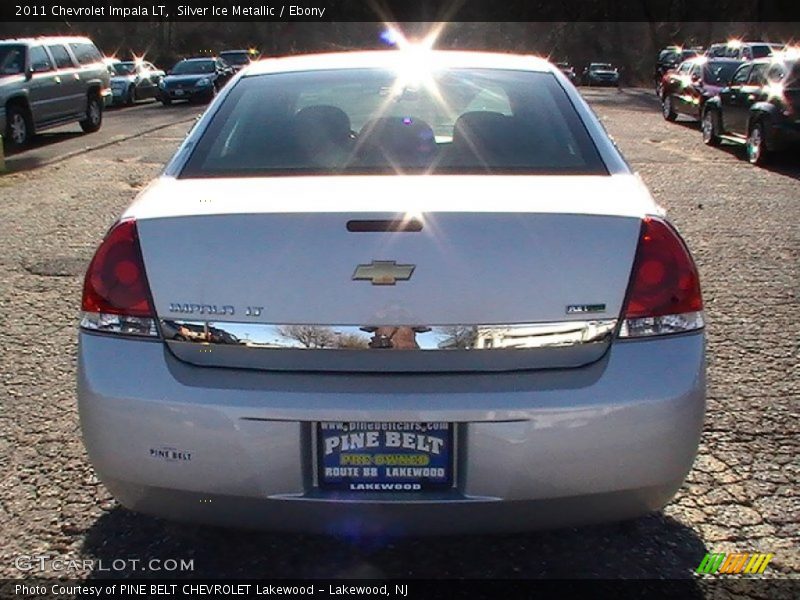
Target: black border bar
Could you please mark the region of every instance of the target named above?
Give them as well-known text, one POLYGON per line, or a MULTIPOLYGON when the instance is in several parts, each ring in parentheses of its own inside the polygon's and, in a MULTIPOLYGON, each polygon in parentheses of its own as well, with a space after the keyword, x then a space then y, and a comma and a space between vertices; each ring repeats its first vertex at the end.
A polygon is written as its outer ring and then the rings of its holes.
POLYGON ((538 598, 577 598, 606 599, 632 598, 647 599, 674 598, 682 600, 698 600, 704 598, 751 597, 775 599, 795 599, 800 593, 800 580, 727 577, 689 578, 682 580, 497 580, 453 579, 375 579, 357 580, 347 579, 269 580, 249 579, 227 580, 161 579, 104 579, 82 580, 37 579, 0 580, 0 599, 36 599, 59 600, 68 598, 155 599, 162 600, 216 598, 254 599, 267 600, 280 597, 325 599, 390 598, 401 600, 415 600, 419 598, 502 598, 508 600, 538 598))
POLYGON ((63 22, 141 21, 220 22, 230 21, 291 22, 425 22, 450 21, 475 22, 597 22, 608 21, 621 22, 666 21, 689 22, 800 22, 800 3, 796 0, 617 0, 184 0, 1 0, 0 5, 0 22, 63 22))

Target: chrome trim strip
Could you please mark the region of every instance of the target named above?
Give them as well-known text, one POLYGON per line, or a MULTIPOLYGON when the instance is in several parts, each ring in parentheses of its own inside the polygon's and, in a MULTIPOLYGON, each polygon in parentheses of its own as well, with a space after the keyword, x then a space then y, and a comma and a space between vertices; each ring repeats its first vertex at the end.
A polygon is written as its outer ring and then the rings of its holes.
POLYGON ((161 319, 160 328, 165 340, 176 345, 202 344, 216 346, 233 346, 244 349, 327 350, 363 351, 373 349, 438 351, 447 350, 526 350, 542 348, 570 347, 609 341, 617 325, 617 319, 583 320, 543 323, 513 324, 428 326, 413 325, 387 326, 338 326, 206 321, 161 319))

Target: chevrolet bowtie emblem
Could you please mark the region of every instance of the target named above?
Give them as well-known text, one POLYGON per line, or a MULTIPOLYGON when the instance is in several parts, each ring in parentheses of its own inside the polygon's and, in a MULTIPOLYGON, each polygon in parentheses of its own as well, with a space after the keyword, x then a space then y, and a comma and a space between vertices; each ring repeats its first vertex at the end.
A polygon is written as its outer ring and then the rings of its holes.
POLYGON ((409 280, 415 268, 415 265, 399 265, 394 261, 374 261, 370 264, 366 264, 358 265, 354 272, 352 279, 358 281, 370 281, 374 285, 395 285, 396 281, 400 280, 402 281, 409 280))

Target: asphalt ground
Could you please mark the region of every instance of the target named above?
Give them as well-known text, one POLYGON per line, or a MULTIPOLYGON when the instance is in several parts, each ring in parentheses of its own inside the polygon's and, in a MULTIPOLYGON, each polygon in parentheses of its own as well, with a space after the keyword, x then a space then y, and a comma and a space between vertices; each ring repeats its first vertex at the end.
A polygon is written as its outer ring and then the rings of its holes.
MULTIPOLYGON (((8 165, 20 171, 0 178, 0 382, 0 462, 3 466, 0 487, 0 579, 39 575, 91 578, 111 575, 95 569, 59 572, 20 571, 16 559, 37 554, 82 560, 87 559, 193 559, 194 571, 179 573, 125 569, 114 576, 274 577, 693 578, 700 591, 705 582, 692 574, 706 552, 765 552, 775 554, 763 577, 797 577, 800 570, 800 444, 798 283, 800 279, 800 160, 790 157, 765 170, 749 166, 738 147, 706 148, 694 123, 665 123, 653 94, 644 90, 584 90, 612 136, 685 237, 700 267, 708 324, 708 412, 699 455, 683 489, 664 511, 632 522, 517 535, 426 538, 342 538, 235 531, 171 523, 129 512, 117 504, 94 475, 81 443, 75 399, 76 329, 83 271, 103 233, 172 154, 200 107, 162 107, 153 103, 107 112, 104 128, 96 134, 52 139, 11 158, 8 165)), ((754 580, 742 594, 767 598, 773 594, 754 580)))

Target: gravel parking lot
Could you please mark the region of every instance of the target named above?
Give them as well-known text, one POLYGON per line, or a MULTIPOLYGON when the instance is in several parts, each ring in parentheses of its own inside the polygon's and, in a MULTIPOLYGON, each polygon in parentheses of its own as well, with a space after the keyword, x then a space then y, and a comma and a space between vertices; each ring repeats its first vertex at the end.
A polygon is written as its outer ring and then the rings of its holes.
MULTIPOLYGON (((0 399, 0 459, 4 465, 0 490, 0 578, 24 577, 14 564, 17 556, 40 554, 85 559, 194 559, 194 572, 168 575, 272 577, 526 577, 689 578, 706 552, 767 552, 775 554, 764 576, 796 577, 800 570, 800 392, 798 293, 800 286, 800 162, 790 158, 767 170, 750 167, 736 147, 707 148, 693 124, 663 122, 651 91, 586 90, 586 94, 613 137, 686 238, 700 266, 708 320, 709 368, 708 414, 700 454, 684 488, 664 512, 631 523, 519 535, 423 539, 347 539, 231 531, 174 524, 128 512, 116 504, 95 477, 81 445, 75 398, 76 327, 83 271, 103 233, 150 178, 157 174, 189 127, 188 111, 175 112, 183 122, 0 179, 0 332, 2 388, 0 399)), ((124 131, 126 121, 160 107, 145 105, 108 115, 108 122, 124 131)), ((102 577, 110 573, 80 569, 73 577, 102 577)), ((126 570, 121 574, 160 577, 164 572, 126 570)))

